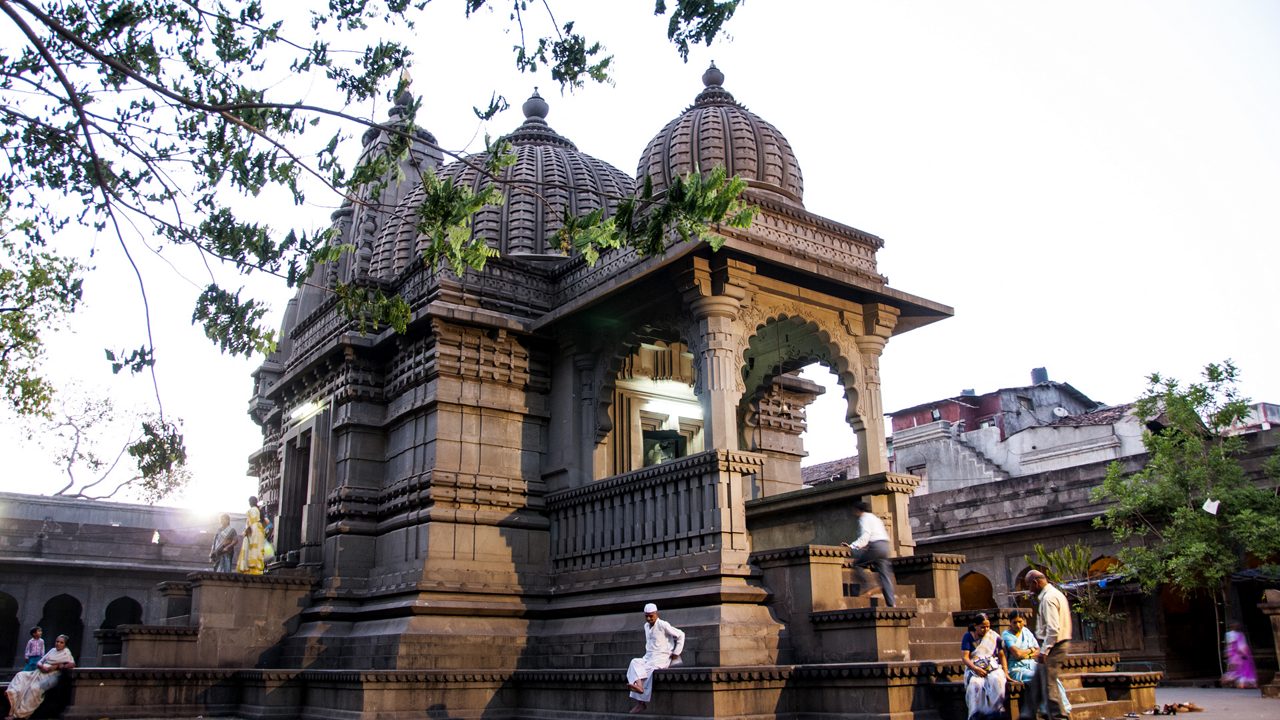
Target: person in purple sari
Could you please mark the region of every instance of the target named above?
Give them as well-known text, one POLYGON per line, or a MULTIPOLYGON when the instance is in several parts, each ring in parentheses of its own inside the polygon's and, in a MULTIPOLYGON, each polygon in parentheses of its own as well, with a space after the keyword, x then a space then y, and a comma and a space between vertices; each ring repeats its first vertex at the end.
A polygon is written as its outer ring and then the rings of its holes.
POLYGON ((1249 645, 1242 627, 1239 623, 1232 623, 1224 638, 1226 656, 1228 663, 1228 669, 1222 676, 1220 684, 1224 686, 1243 688, 1257 688, 1257 672, 1249 645))

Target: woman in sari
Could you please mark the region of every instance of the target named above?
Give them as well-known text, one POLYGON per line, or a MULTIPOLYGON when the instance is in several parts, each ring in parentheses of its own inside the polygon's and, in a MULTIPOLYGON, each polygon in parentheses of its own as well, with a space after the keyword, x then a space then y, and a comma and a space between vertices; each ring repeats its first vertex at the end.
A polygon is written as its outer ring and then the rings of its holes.
MULTIPOLYGON (((1036 658, 1039 653, 1039 643, 1030 629, 1026 627, 1026 620, 1019 611, 1015 610, 1009 613, 1010 628, 1001 633, 1007 658, 1007 665, 1010 677, 1023 683, 1030 683, 1034 681, 1038 664, 1036 658)), ((1070 713, 1071 708, 1065 687, 1058 679, 1057 684, 1061 704, 1065 712, 1070 713)), ((1041 708, 1041 714, 1048 714, 1046 706, 1041 708)))
POLYGON ((1257 672, 1247 640, 1242 627, 1239 623, 1232 623, 1224 638, 1228 665, 1228 670, 1222 677, 1220 684, 1227 687, 1248 688, 1257 688, 1257 672))
POLYGON ((997 720, 1004 711, 1007 680, 1007 668, 1005 664, 1004 644, 1000 636, 990 630, 991 624, 986 614, 979 614, 978 621, 971 625, 962 642, 962 660, 966 668, 964 675, 965 699, 968 712, 968 720, 997 720))
POLYGON ((66 646, 68 639, 66 635, 59 635, 55 642, 55 648, 44 655, 39 661, 35 670, 19 672, 14 676, 6 690, 10 707, 10 714, 6 720, 29 717, 43 701, 45 693, 57 683, 62 669, 71 669, 75 665, 73 656, 66 646))
POLYGON ((237 571, 243 574, 260 575, 264 573, 265 561, 266 535, 256 496, 250 496, 249 502, 250 507, 246 514, 246 527, 237 564, 237 571))

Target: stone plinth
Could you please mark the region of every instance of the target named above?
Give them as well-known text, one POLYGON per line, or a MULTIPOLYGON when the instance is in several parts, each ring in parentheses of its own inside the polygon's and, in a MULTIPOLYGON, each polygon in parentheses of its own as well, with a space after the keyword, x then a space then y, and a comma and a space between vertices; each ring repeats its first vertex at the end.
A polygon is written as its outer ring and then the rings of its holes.
POLYGON ((895 558, 893 562, 895 577, 900 585, 913 585, 917 598, 933 598, 937 601, 935 605, 941 608, 960 608, 959 568, 965 561, 965 555, 933 553, 895 558))
POLYGON ((869 607, 824 611, 811 613, 810 618, 817 632, 822 657, 819 662, 894 662, 910 660, 908 628, 916 613, 914 609, 895 607, 869 607))
POLYGON ((844 479, 814 487, 750 501, 746 503, 747 526, 751 534, 752 550, 757 552, 808 545, 825 545, 838 546, 857 537, 857 526, 852 505, 860 499, 870 504, 873 512, 882 519, 890 536, 894 557, 913 555, 915 545, 910 528, 907 506, 908 498, 919 485, 919 477, 889 473, 879 474, 844 479))
MULTIPOLYGON (((121 652, 120 664, 126 668, 242 668, 263 667, 278 660, 280 642, 298 626, 298 618, 310 599, 312 581, 306 577, 271 575, 259 576, 204 572, 188 575, 188 583, 163 583, 159 590, 169 601, 170 611, 179 612, 189 602, 189 624, 127 625, 119 627, 121 652)), ((171 617, 166 621, 175 621, 184 616, 171 617)))

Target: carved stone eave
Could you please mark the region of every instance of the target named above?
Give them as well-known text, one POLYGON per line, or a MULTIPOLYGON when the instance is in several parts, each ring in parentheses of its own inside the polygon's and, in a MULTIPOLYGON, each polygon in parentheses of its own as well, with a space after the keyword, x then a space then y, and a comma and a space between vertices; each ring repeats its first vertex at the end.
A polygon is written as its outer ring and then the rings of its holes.
POLYGON ((920 485, 919 477, 894 473, 878 473, 873 475, 854 477, 779 495, 747 501, 747 509, 752 517, 763 518, 775 513, 790 512, 796 508, 810 505, 816 501, 828 501, 888 493, 892 492, 910 494, 920 485))
POLYGON ((584 260, 576 258, 560 270, 557 291, 559 302, 553 303, 551 310, 531 323, 530 330, 538 331, 575 314, 615 294, 622 288, 651 275, 676 262, 703 246, 704 242, 692 240, 671 246, 661 256, 641 257, 632 249, 617 250, 603 255, 595 266, 588 266, 584 260))
MULTIPOLYGON (((892 334, 896 335, 954 315, 952 307, 891 288, 875 270, 874 255, 880 239, 785 205, 788 215, 771 215, 772 209, 762 212, 751 229, 720 228, 718 232, 726 241, 719 253, 728 253, 752 263, 761 275, 781 277, 787 281, 860 304, 881 303, 897 308, 901 316, 892 334), (840 256, 848 260, 836 262, 817 253, 828 242, 845 246, 840 256), (786 222, 802 228, 813 237, 793 244, 781 238, 796 234, 782 227, 786 222)), ((529 329, 535 332, 598 304, 695 252, 706 252, 707 244, 699 240, 672 245, 663 255, 643 258, 629 248, 605 254, 594 267, 577 258, 559 269, 554 308, 531 323, 529 329)))

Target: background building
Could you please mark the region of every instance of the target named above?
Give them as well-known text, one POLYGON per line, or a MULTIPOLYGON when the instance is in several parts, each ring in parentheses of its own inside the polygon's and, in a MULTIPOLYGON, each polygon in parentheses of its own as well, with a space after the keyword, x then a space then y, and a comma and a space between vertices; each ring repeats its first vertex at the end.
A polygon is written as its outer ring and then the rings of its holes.
MULTIPOLYGON (((48 649, 58 634, 68 634, 70 649, 81 664, 100 664, 102 654, 94 631, 126 624, 157 622, 164 616, 156 584, 168 580, 182 580, 190 572, 209 569, 208 553, 218 525, 217 515, 180 509, 49 496, 0 493, 0 668, 19 667, 23 664, 22 654, 32 626, 41 625, 48 649)), ((243 528, 243 515, 235 515, 232 524, 243 528)))

